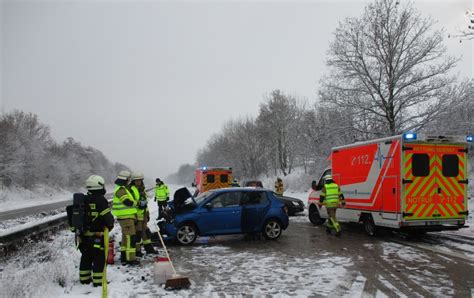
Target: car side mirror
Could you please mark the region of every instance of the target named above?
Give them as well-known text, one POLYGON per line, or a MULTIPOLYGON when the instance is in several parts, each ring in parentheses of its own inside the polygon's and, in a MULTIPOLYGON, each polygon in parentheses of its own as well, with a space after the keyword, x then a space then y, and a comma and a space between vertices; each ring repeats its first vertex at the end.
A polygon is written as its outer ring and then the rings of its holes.
POLYGON ((193 181, 191 185, 192 187, 196 187, 196 185, 193 181))
POLYGON ((212 209, 212 204, 211 203, 207 203, 203 206, 207 209, 212 209))

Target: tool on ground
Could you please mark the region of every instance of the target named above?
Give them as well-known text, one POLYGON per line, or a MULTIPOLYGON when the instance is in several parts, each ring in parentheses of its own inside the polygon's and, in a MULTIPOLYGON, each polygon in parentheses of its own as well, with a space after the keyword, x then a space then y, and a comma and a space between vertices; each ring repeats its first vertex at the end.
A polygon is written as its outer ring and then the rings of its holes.
POLYGON ((162 284, 166 284, 166 282, 169 278, 173 276, 173 271, 169 262, 169 259, 165 257, 161 257, 159 256, 155 258, 154 263, 154 282, 161 285, 162 284))
POLYGON ((111 238, 109 242, 108 249, 108 254, 106 254, 107 257, 106 262, 107 260, 107 264, 114 264, 115 251, 114 250, 114 238, 111 238))
POLYGON ((104 264, 104 268, 102 278, 102 298, 106 298, 108 296, 107 279, 107 263, 109 243, 109 231, 107 227, 106 227, 104 231, 104 250, 106 262, 105 260, 104 264))
POLYGON ((162 245, 167 257, 172 269, 174 274, 173 275, 170 279, 166 280, 165 287, 165 289, 178 289, 187 288, 191 285, 190 281, 188 277, 178 275, 175 269, 164 242, 158 225, 156 225, 158 234, 159 237, 162 245))

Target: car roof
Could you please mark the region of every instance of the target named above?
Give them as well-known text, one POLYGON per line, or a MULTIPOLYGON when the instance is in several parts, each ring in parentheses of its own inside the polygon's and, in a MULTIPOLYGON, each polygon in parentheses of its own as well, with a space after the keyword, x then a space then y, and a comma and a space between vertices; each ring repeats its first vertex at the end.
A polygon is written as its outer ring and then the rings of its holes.
POLYGON ((233 192, 240 191, 251 192, 266 191, 270 191, 270 190, 265 188, 247 187, 232 187, 228 188, 223 188, 210 190, 208 191, 217 193, 228 192, 233 192))

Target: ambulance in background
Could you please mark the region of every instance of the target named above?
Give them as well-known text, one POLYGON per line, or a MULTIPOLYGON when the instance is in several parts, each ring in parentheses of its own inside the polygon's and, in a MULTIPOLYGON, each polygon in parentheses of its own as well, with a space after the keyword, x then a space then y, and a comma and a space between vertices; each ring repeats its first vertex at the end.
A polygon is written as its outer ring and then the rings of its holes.
POLYGON ((232 168, 228 167, 201 167, 195 170, 195 180, 192 186, 196 187, 198 192, 201 193, 213 189, 231 187, 233 179, 232 172, 232 168))
POLYGON ((340 186, 346 201, 346 207, 337 209, 337 217, 340 221, 363 223, 365 231, 370 235, 376 235, 388 229, 394 229, 410 233, 461 229, 464 225, 468 215, 468 144, 473 142, 473 137, 420 135, 412 133, 332 148, 331 167, 323 172, 315 190, 311 191, 308 200, 309 220, 316 225, 322 225, 327 218, 326 208, 318 203, 324 176, 330 174, 340 186))

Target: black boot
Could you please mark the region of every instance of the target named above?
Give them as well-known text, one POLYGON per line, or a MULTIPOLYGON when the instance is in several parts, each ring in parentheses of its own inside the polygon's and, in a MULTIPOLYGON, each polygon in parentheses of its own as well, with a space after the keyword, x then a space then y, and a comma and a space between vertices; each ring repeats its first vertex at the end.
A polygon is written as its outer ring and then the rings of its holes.
POLYGON ((157 254, 158 252, 156 251, 151 243, 146 244, 144 245, 146 253, 149 254, 157 254))
POLYGON ((140 264, 141 263, 137 260, 132 260, 134 261, 127 261, 127 265, 132 266, 139 266, 140 264))
POLYGON ((125 263, 126 261, 126 253, 125 252, 121 252, 121 254, 120 259, 121 263, 125 263))
POLYGON ((136 257, 143 257, 144 255, 141 250, 137 250, 136 253, 136 257))

